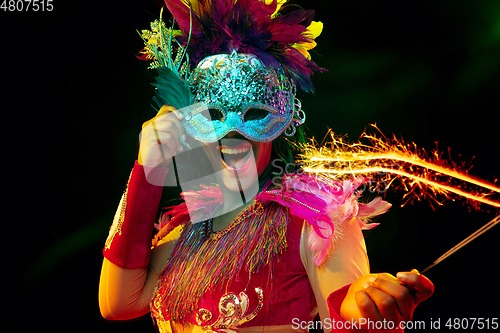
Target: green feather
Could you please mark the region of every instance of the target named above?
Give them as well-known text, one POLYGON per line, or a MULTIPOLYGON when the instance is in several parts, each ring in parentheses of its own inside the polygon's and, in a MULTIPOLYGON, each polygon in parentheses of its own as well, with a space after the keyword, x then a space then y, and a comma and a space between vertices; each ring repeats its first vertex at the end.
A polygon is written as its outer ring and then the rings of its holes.
POLYGON ((190 89, 185 84, 178 74, 165 67, 158 67, 157 71, 159 75, 156 78, 156 83, 151 83, 156 89, 156 94, 153 98, 159 109, 164 105, 170 105, 178 109, 188 106, 192 104, 192 95, 190 89))

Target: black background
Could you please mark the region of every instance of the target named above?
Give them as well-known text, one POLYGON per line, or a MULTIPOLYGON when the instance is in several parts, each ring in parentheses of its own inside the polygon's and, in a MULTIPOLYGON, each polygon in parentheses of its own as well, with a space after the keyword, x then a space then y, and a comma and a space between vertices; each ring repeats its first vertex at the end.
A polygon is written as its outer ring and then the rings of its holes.
MULTIPOLYGON (((135 29, 146 29, 160 12, 156 1, 99 2, 95 1, 75 2, 55 0, 53 12, 18 12, 0 11, 1 38, 2 110, 4 129, 4 191, 7 197, 3 231, 7 299, 7 307, 16 315, 9 318, 18 330, 41 328, 59 332, 75 330, 102 332, 153 332, 149 317, 126 323, 109 323, 100 318, 97 296, 103 245, 124 185, 136 156, 136 141, 143 122, 155 115, 150 106, 153 76, 135 56, 143 45, 135 29)), ((455 161, 472 162, 471 175, 493 182, 499 174, 498 117, 500 78, 500 4, 495 1, 374 1, 335 0, 331 1, 295 1, 304 8, 317 10, 316 19, 325 22, 324 30, 312 55, 315 61, 330 72, 314 75, 316 95, 298 94, 306 111, 308 134, 322 140, 329 128, 355 142, 369 123, 376 123, 386 135, 395 134, 430 151, 437 146, 455 161)), ((388 191, 385 197, 394 207, 378 221, 382 224, 366 238, 373 271, 395 273, 400 270, 421 269, 496 215, 497 209, 486 206, 480 211, 470 210, 463 200, 449 201, 433 210, 427 201, 401 206, 403 193, 388 191)), ((497 279, 497 245, 500 229, 495 228, 427 273, 437 288, 434 296, 416 309, 414 320, 429 322, 441 319, 441 330, 448 318, 498 317, 495 301, 500 297, 497 279)))

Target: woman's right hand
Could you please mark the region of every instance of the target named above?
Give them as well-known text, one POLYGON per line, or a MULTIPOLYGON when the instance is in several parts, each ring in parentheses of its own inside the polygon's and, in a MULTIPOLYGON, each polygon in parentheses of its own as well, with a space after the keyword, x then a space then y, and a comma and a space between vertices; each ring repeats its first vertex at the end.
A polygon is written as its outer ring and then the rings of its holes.
POLYGON ((409 272, 398 272, 397 278, 392 275, 387 273, 369 274, 362 276, 352 283, 344 300, 341 306, 341 315, 345 320, 358 322, 361 329, 366 329, 361 323, 369 325, 369 321, 376 322, 391 322, 395 328, 400 327, 401 323, 412 320, 414 311, 417 305, 431 296, 434 291, 434 286, 428 278, 422 275, 417 270, 413 270, 409 272))
POLYGON ((179 138, 185 139, 185 131, 182 122, 184 115, 171 106, 164 105, 155 117, 143 124, 140 139, 140 145, 139 150, 138 163, 145 166, 155 167, 159 166, 164 167, 168 165, 177 151, 181 151, 184 149, 179 138))

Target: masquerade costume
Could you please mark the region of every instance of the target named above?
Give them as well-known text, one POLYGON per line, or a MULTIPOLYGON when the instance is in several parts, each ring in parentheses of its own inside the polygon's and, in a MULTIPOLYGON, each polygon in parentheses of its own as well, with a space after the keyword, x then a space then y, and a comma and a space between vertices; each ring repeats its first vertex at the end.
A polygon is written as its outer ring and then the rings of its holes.
MULTIPOLYGON (((185 203, 164 209, 160 215, 159 231, 153 240, 153 250, 149 252, 153 226, 162 190, 160 185, 168 172, 163 168, 147 168, 136 163, 117 212, 104 249, 105 262, 100 286, 112 296, 103 303, 114 309, 122 307, 120 318, 136 317, 150 311, 161 332, 226 332, 267 330, 280 331, 305 331, 318 311, 326 326, 326 318, 345 323, 340 327, 348 327, 338 313, 349 284, 370 271, 361 229, 374 227, 368 219, 387 211, 391 205, 378 198, 367 204, 359 203, 357 190, 367 179, 353 179, 340 182, 307 174, 284 174, 279 181, 269 178, 249 205, 224 230, 213 232, 213 217, 224 204, 219 186, 206 186, 195 192, 182 192, 185 203), (121 286, 118 281, 128 281, 128 286, 121 286), (117 270, 112 265, 126 269, 117 270)), ((255 142, 270 142, 281 135, 292 136, 306 118, 295 95, 296 87, 312 93, 311 73, 322 70, 311 59, 308 51, 315 46, 314 40, 321 31, 322 23, 312 21, 314 11, 294 10, 286 14, 279 12, 285 1, 229 0, 195 1, 167 0, 166 4, 180 29, 167 28, 161 19, 152 23, 151 30, 141 32, 146 46, 139 58, 151 61, 151 68, 158 69, 155 100, 158 106, 171 105, 184 111, 183 125, 189 135, 200 142, 213 142, 234 131, 255 142)))

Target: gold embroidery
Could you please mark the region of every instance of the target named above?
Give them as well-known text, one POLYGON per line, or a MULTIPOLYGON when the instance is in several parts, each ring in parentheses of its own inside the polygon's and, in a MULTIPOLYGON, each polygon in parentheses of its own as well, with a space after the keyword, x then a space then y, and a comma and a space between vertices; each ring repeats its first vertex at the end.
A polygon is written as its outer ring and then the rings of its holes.
MULTIPOLYGON (((151 306, 151 310, 152 312, 153 318, 156 318, 155 322, 156 322, 158 329, 159 333, 172 333, 169 322, 165 320, 162 313, 154 311, 154 307, 151 306)), ((155 304, 156 308, 157 307, 161 305, 162 298, 153 298, 151 302, 155 304)))
POLYGON ((239 297, 232 293, 226 294, 220 299, 219 306, 220 314, 215 324, 202 326, 212 319, 212 313, 206 309, 201 309, 197 312, 196 317, 197 324, 202 327, 204 331, 208 333, 225 332, 236 333, 238 326, 251 320, 254 319, 263 306, 263 292, 261 288, 255 288, 259 302, 255 309, 250 314, 246 315, 249 305, 249 298, 244 292, 240 292, 239 297))
MULTIPOLYGON (((121 230, 125 217, 125 212, 127 203, 128 181, 127 182, 127 187, 122 196, 118 207, 114 217, 112 225, 111 225, 109 233, 105 243, 105 249, 110 249, 112 241, 116 234, 121 235, 121 230)), ((130 176, 129 179, 130 181, 130 176)))

